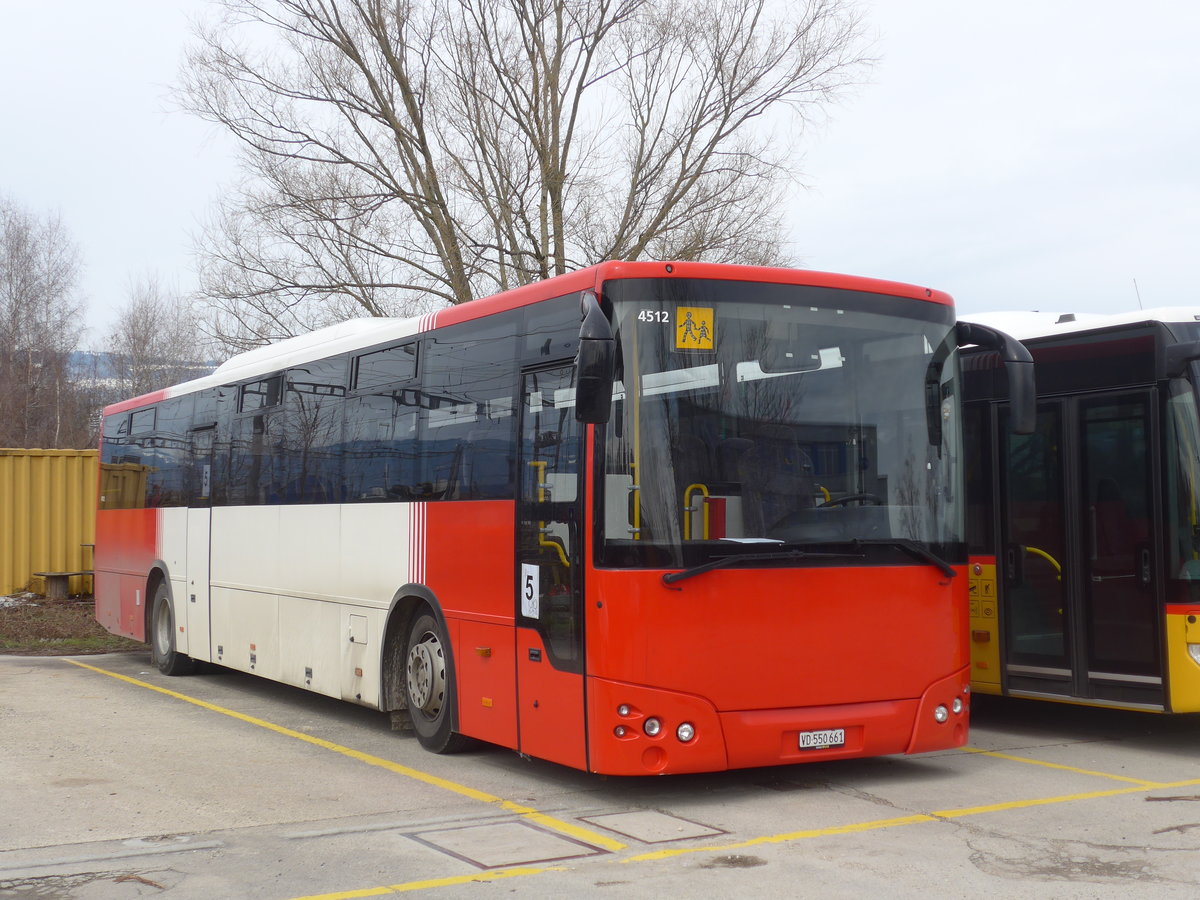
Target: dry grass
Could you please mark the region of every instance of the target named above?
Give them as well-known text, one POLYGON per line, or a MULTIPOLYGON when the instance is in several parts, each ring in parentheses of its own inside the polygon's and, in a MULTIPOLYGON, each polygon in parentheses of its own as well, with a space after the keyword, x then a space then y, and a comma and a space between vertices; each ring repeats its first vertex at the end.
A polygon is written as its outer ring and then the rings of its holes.
POLYGON ((71 655, 109 652, 144 648, 143 644, 110 634, 95 621, 93 601, 88 597, 55 601, 40 597, 27 595, 0 607, 0 653, 23 655, 71 655))

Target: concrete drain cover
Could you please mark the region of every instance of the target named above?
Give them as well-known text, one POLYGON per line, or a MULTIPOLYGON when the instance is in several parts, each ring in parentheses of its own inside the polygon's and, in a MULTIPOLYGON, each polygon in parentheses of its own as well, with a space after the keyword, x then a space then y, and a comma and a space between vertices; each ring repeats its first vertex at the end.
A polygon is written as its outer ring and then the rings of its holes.
POLYGON ((644 843, 657 843, 724 834, 724 831, 652 810, 644 810, 627 813, 608 814, 582 818, 587 822, 644 843))
POLYGON ((429 831, 407 835, 419 842, 481 868, 492 868, 545 862, 603 854, 604 850, 562 835, 551 833, 522 822, 508 822, 429 831))

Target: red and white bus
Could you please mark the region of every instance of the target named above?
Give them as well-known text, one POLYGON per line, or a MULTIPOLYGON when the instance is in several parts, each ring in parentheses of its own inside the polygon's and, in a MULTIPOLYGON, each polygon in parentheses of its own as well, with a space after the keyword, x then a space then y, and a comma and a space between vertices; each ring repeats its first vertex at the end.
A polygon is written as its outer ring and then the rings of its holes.
POLYGON ((154 662, 169 675, 209 662, 393 713, 406 709, 422 746, 443 753, 475 738, 584 770, 613 774, 679 773, 943 749, 965 742, 968 712, 967 590, 957 351, 959 343, 1010 344, 990 328, 958 325, 948 295, 897 283, 812 272, 709 264, 610 262, 412 320, 360 319, 241 354, 205 377, 105 409, 95 567, 97 619, 111 631, 151 642, 154 662))

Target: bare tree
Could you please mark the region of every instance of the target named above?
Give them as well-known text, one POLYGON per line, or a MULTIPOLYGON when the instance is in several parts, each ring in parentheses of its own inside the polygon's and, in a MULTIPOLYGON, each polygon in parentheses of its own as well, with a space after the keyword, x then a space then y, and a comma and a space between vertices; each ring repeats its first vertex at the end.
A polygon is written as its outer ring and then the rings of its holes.
POLYGON ((72 356, 82 332, 83 303, 77 291, 81 265, 80 251, 57 216, 37 217, 10 200, 0 197, 0 447, 72 448, 88 446, 90 440, 88 415, 73 386, 72 356))
POLYGON ((154 273, 149 273, 131 283, 127 303, 118 311, 118 317, 108 331, 106 345, 112 373, 120 396, 136 396, 207 373, 210 369, 205 363, 205 343, 202 339, 198 318, 191 303, 176 291, 165 287, 154 273))
POLYGON ((848 0, 281 0, 220 0, 225 17, 200 31, 185 70, 181 94, 190 110, 228 130, 243 143, 246 180, 225 202, 200 243, 202 290, 213 306, 216 334, 236 347, 292 333, 348 315, 410 313, 430 304, 457 303, 608 258, 669 258, 785 263, 781 200, 802 130, 864 69, 861 20, 848 0))

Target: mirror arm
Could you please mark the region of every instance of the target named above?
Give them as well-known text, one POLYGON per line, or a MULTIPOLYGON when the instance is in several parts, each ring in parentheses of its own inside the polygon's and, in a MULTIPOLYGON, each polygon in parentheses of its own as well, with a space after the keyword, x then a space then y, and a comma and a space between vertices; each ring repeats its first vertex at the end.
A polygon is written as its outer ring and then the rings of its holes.
POLYGON ((1033 359, 1027 348, 1016 339, 999 330, 976 323, 959 321, 955 326, 959 347, 972 344, 999 352, 1007 374, 1010 409, 1011 431, 1016 434, 1033 434, 1036 424, 1036 391, 1033 359))
POLYGON ((1200 342, 1186 342, 1167 346, 1162 355, 1162 371, 1158 374, 1159 379, 1179 377, 1185 374, 1190 363, 1200 358, 1200 342))

